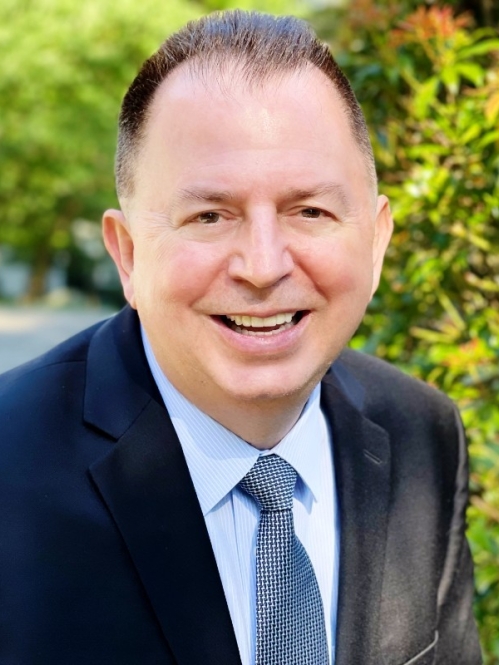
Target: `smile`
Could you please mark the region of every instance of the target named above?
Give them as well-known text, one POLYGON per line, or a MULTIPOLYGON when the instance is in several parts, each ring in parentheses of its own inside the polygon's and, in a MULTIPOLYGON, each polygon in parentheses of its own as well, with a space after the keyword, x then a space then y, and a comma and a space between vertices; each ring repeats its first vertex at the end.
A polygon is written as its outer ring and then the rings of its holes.
POLYGON ((301 311, 299 312, 291 312, 281 313, 267 317, 260 317, 241 314, 239 315, 221 315, 220 320, 233 331, 243 335, 254 336, 271 336, 285 331, 297 324, 301 319, 305 312, 301 311))

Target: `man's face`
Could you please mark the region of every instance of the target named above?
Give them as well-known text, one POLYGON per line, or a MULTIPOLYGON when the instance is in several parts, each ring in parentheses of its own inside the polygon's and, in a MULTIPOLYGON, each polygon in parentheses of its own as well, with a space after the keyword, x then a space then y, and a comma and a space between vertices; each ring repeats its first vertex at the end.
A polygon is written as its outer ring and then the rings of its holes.
POLYGON ((383 256, 392 229, 386 198, 376 199, 365 162, 353 138, 338 96, 322 73, 312 69, 283 76, 251 88, 236 77, 226 89, 202 81, 181 66, 161 86, 153 102, 142 151, 137 164, 134 195, 125 206, 126 218, 116 210, 104 215, 105 241, 119 268, 127 299, 136 308, 161 368, 176 387, 193 402, 210 414, 210 405, 275 400, 304 400, 355 331, 378 282, 383 256))

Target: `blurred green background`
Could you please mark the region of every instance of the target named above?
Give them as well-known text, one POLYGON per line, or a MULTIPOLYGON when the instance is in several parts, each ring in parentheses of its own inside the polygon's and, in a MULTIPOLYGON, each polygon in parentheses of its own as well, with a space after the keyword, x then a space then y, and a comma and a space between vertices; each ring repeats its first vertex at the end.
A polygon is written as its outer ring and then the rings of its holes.
POLYGON ((117 276, 100 243, 99 219, 103 209, 117 204, 112 180, 117 116, 121 99, 143 59, 169 34, 191 18, 216 9, 236 7, 299 15, 309 20, 327 42, 353 84, 370 126, 382 191, 391 198, 396 227, 381 286, 352 345, 390 361, 447 392, 459 405, 469 436, 472 468, 469 534, 476 565, 476 608, 486 665, 499 665, 499 326, 499 31, 499 4, 493 0, 435 2, 352 0, 189 0, 123 0, 118 4, 111 0, 1 0, 0 15, 0 303, 105 303, 117 308, 122 302, 117 276))

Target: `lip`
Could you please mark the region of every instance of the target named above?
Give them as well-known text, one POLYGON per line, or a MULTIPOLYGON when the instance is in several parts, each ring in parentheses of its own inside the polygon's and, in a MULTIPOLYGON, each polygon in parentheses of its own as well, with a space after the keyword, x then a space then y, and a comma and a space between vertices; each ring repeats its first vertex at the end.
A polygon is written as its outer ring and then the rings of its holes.
MULTIPOLYGON (((288 329, 271 335, 257 335, 251 336, 238 333, 234 331, 223 323, 218 316, 211 316, 210 319, 216 327, 218 332, 226 343, 235 350, 248 355, 257 356, 271 356, 277 354, 285 354, 293 351, 300 341, 308 326, 310 315, 310 310, 300 310, 305 312, 299 322, 288 329)), ((274 312, 266 314, 251 314, 251 316, 259 316, 263 318, 269 316, 276 316, 274 312)), ((299 310, 281 310, 277 313, 283 313, 291 311, 301 311, 299 310)))

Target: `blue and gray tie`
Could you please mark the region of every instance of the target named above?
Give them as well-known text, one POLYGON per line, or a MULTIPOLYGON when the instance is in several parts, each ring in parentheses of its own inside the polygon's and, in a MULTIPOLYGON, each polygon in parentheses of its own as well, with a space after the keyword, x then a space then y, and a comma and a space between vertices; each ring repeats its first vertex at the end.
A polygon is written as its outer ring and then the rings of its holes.
POLYGON ((257 629, 256 642, 256 665, 328 665, 329 659, 322 601, 312 564, 303 546, 295 535, 292 508, 293 497, 297 473, 285 460, 274 454, 260 457, 247 475, 240 481, 240 487, 258 502, 261 510, 257 543, 256 566, 257 575, 256 616, 257 629))

